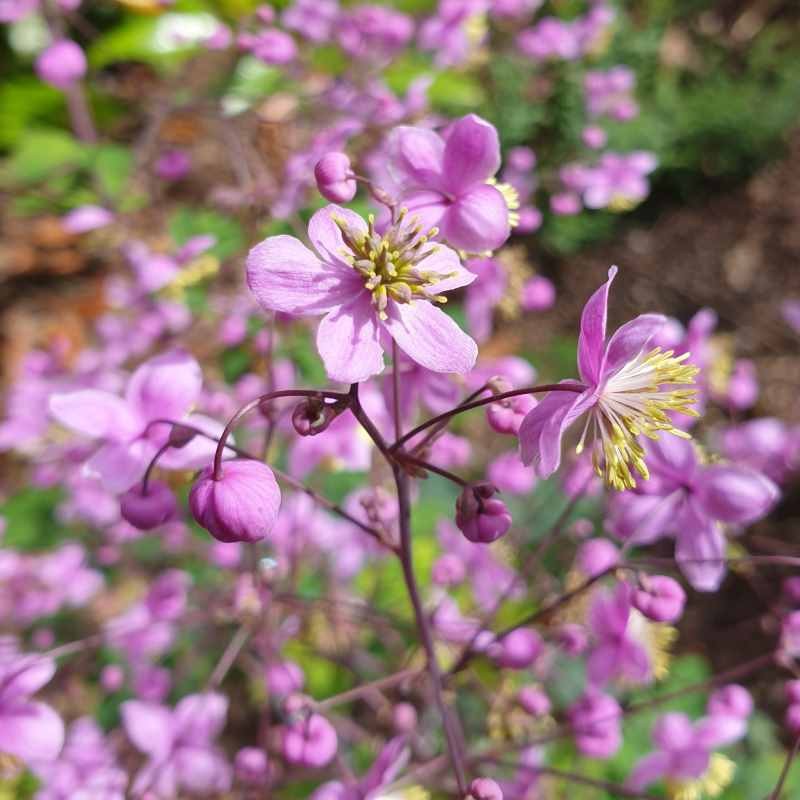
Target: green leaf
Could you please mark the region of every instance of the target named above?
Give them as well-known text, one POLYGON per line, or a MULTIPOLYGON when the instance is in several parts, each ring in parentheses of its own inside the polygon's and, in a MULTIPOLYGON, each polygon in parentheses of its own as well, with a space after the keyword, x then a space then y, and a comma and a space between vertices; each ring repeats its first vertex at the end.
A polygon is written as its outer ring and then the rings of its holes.
POLYGON ((168 228, 170 234, 177 244, 183 245, 191 238, 198 235, 211 234, 217 238, 217 242, 209 252, 222 260, 241 252, 245 243, 245 235, 240 225, 236 220, 211 210, 182 207, 169 219, 168 228))
POLYGON ((4 176, 23 184, 34 184, 43 180, 57 170, 67 172, 85 166, 90 150, 78 142, 68 133, 54 129, 35 129, 27 132, 25 136, 20 140, 19 145, 5 166, 4 176))
POLYGON ((54 520, 54 510, 62 496, 61 489, 27 488, 9 498, 0 508, 0 514, 6 519, 6 529, 3 539, 3 546, 20 550, 44 550, 55 546, 63 536, 63 531, 59 529, 54 520))

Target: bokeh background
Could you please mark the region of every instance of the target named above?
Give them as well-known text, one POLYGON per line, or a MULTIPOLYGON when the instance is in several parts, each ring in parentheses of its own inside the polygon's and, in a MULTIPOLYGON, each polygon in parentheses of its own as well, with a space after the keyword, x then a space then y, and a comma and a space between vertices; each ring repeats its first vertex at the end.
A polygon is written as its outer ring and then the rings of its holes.
MULTIPOLYGON (((611 147, 649 149, 659 158, 648 198, 636 208, 558 216, 546 212, 540 231, 515 240, 516 255, 555 283, 559 299, 553 310, 527 317, 514 308, 504 309, 486 351, 497 355, 519 353, 534 359, 543 378, 572 374, 576 324, 584 301, 610 264, 619 264, 626 278, 615 286, 612 325, 652 307, 685 321, 706 305, 719 314, 718 341, 721 352, 753 359, 762 388, 750 416, 776 416, 800 424, 800 337, 780 315, 783 302, 800 296, 800 5, 794 0, 633 0, 622 3, 606 62, 630 65, 637 75, 638 118, 609 128, 611 147)), ((314 110, 293 103, 291 89, 270 68, 237 74, 227 92, 244 103, 259 97, 260 113, 236 121, 251 149, 231 157, 231 141, 194 98, 199 97, 226 72, 225 54, 206 52, 187 56, 173 34, 208 30, 210 13, 232 17, 250 10, 248 0, 179 0, 163 14, 138 1, 86 0, 82 13, 86 27, 74 34, 86 40, 93 78, 88 88, 105 143, 89 151, 71 138, 62 94, 36 80, 30 66, 45 34, 34 20, 5 28, 0 36, 0 338, 3 388, 13 383, 21 358, 33 348, 58 346, 76 354, 90 335, 91 324, 105 311, 103 286, 122 267, 111 240, 69 235, 59 223, 64 211, 110 195, 129 215, 134 232, 155 246, 212 231, 223 279, 240 280, 242 249, 270 224, 258 207, 225 214, 212 200, 217 187, 235 182, 237 166, 280 163, 314 110), (167 146, 190 152, 194 167, 187 179, 175 184, 158 183, 143 166, 167 146)), ((497 125, 504 147, 527 144, 556 162, 578 142, 584 122, 580 74, 565 62, 546 77, 531 77, 518 61, 498 57, 469 72, 445 71, 432 88, 433 105, 451 116, 476 111, 497 125)), ((665 688, 696 680, 765 651, 777 632, 762 629, 760 612, 774 601, 780 585, 744 571, 727 581, 722 591, 693 606, 682 622, 677 661, 665 688)), ((25 551, 53 547, 66 533, 53 518, 59 490, 29 490, 19 454, 0 453, 0 512, 7 518, 6 544, 25 551)), ((783 759, 779 729, 769 723, 782 715, 784 702, 776 677, 765 671, 751 686, 768 713, 755 722, 737 786, 723 797, 752 800, 770 786, 783 759)), ((787 485, 779 514, 754 527, 763 552, 790 553, 800 525, 800 486, 787 485)), ((386 70, 389 86, 403 91, 422 67, 405 55, 386 70)), ((246 356, 232 347, 224 353, 220 372, 231 381, 246 367, 246 356)), ((333 74, 342 67, 341 54, 320 48, 318 70, 333 74)), ((623 751, 606 770, 605 777, 623 779, 634 757, 623 751)), ((301 349, 292 354, 311 380, 320 375, 314 354, 301 349)), ((325 692, 336 688, 336 677, 310 671, 310 682, 325 692)), ((418 13, 433 6, 429 0, 405 0, 393 6, 418 13)), ((202 357, 206 332, 196 332, 192 350, 202 357)), ((546 514, 547 498, 538 496, 530 515, 546 514)), ((652 718, 639 718, 644 739, 652 718)), ((331 476, 332 491, 345 492, 331 476)), ((86 691, 77 678, 72 691, 86 691)))

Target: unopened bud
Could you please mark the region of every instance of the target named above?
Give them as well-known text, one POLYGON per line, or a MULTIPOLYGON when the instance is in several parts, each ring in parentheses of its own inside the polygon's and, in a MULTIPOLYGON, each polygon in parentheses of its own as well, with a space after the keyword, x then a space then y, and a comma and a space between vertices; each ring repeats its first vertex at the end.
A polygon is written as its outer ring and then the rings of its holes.
POLYGON ((477 543, 491 543, 503 535, 511 528, 512 518, 504 502, 494 496, 497 490, 491 483, 483 482, 466 486, 456 502, 455 522, 467 539, 477 543))
POLYGON ((185 447, 188 444, 195 438, 196 432, 191 428, 181 425, 173 425, 170 432, 168 442, 170 447, 178 449, 185 447))
POLYGON ((503 793, 498 783, 491 779, 487 778, 477 778, 470 783, 468 799, 471 800, 503 800, 503 793))
POLYGON ((149 481, 146 492, 141 482, 132 487, 120 497, 120 506, 121 516, 132 525, 141 530, 150 530, 164 523, 173 518, 177 510, 177 501, 172 491, 168 485, 160 481, 149 481))
POLYGON ((324 431, 341 411, 341 406, 335 403, 327 403, 321 398, 306 398, 296 405, 292 415, 292 423, 295 430, 300 436, 314 436, 324 431))
POLYGON ((356 194, 357 184, 351 168, 351 164, 347 155, 341 152, 331 152, 322 157, 317 163, 314 170, 318 191, 328 200, 335 203, 343 203, 351 201, 356 194))

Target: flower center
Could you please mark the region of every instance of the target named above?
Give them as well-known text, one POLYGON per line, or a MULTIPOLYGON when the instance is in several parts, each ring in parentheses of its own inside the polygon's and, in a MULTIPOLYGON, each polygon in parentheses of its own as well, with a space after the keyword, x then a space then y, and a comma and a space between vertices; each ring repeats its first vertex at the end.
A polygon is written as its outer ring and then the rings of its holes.
POLYGON ((662 352, 659 347, 647 353, 640 354, 607 379, 599 392, 596 404, 590 413, 577 449, 578 453, 582 452, 589 426, 593 426, 594 439, 593 462, 595 470, 611 487, 619 490, 635 488, 636 482, 632 473, 632 467, 645 479, 650 478, 644 459, 645 451, 637 438, 640 434, 656 440, 661 432, 667 432, 682 438, 691 438, 689 434, 674 426, 667 412, 675 412, 690 416, 699 416, 692 406, 696 399, 696 390, 676 388, 694 383, 698 368, 691 364, 684 364, 691 354, 685 353, 675 358, 672 351, 662 352))
POLYGON ((342 252, 343 258, 363 276, 365 288, 371 293, 373 303, 382 321, 387 318, 386 309, 390 299, 400 303, 408 303, 414 300, 423 300, 444 304, 448 298, 430 291, 433 286, 452 275, 426 270, 420 267, 424 261, 440 247, 430 242, 439 232, 435 227, 425 231, 416 216, 406 220, 407 209, 401 209, 396 222, 382 235, 376 234, 373 215, 368 216, 368 230, 366 234, 349 228, 343 219, 334 217, 348 249, 342 252))

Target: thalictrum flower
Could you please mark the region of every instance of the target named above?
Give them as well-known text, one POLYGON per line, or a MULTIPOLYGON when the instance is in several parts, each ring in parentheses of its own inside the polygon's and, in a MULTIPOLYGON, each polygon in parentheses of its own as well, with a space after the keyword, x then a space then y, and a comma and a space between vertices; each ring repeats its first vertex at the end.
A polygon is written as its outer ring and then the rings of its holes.
POLYGON ((389 172, 400 187, 400 203, 419 216, 427 226, 438 226, 442 238, 454 247, 474 253, 499 248, 508 237, 510 230, 510 210, 506 197, 492 181, 500 165, 500 151, 497 131, 492 125, 472 113, 452 123, 445 138, 428 129, 406 126, 396 127, 387 142, 389 172))
POLYGON ((540 475, 547 478, 559 467, 561 456, 561 441, 566 429, 580 417, 587 416, 576 452, 581 453, 591 436, 595 471, 612 487, 619 490, 635 487, 633 468, 646 480, 649 476, 644 459, 645 452, 637 437, 641 434, 656 440, 662 431, 684 438, 689 435, 675 427, 668 413, 696 414, 691 405, 696 394, 685 386, 693 382, 697 368, 683 363, 689 353, 674 358, 672 351, 662 352, 660 348, 648 349, 649 341, 666 320, 659 314, 643 314, 622 326, 606 341, 607 294, 618 269, 611 267, 607 281, 590 298, 583 310, 578 349, 578 364, 581 382, 565 381, 565 391, 550 392, 525 418, 519 432, 522 460, 527 464, 535 462, 540 475))
POLYGON ((264 309, 302 315, 324 315, 317 332, 317 346, 330 379, 351 383, 363 381, 384 369, 382 335, 389 335, 412 360, 436 372, 468 373, 477 358, 477 346, 438 305, 447 301, 442 293, 470 284, 475 276, 462 267, 457 254, 448 247, 428 241, 436 231, 425 231, 415 217, 402 215, 382 236, 376 232, 372 220, 366 222, 352 211, 331 204, 314 214, 309 224, 309 237, 319 255, 313 253, 294 237, 283 235, 270 237, 250 251, 247 261, 247 278, 250 289, 264 309))
POLYGON ((665 536, 674 536, 676 542, 675 555, 679 566, 695 589, 702 591, 712 591, 717 589, 725 573, 724 557, 726 541, 721 524, 747 525, 766 515, 779 498, 779 490, 766 476, 747 467, 725 463, 703 464, 692 441, 669 437, 645 444, 645 455, 652 471, 652 480, 634 492, 626 492, 615 497, 611 509, 609 525, 615 534, 636 544, 650 544, 665 536))

